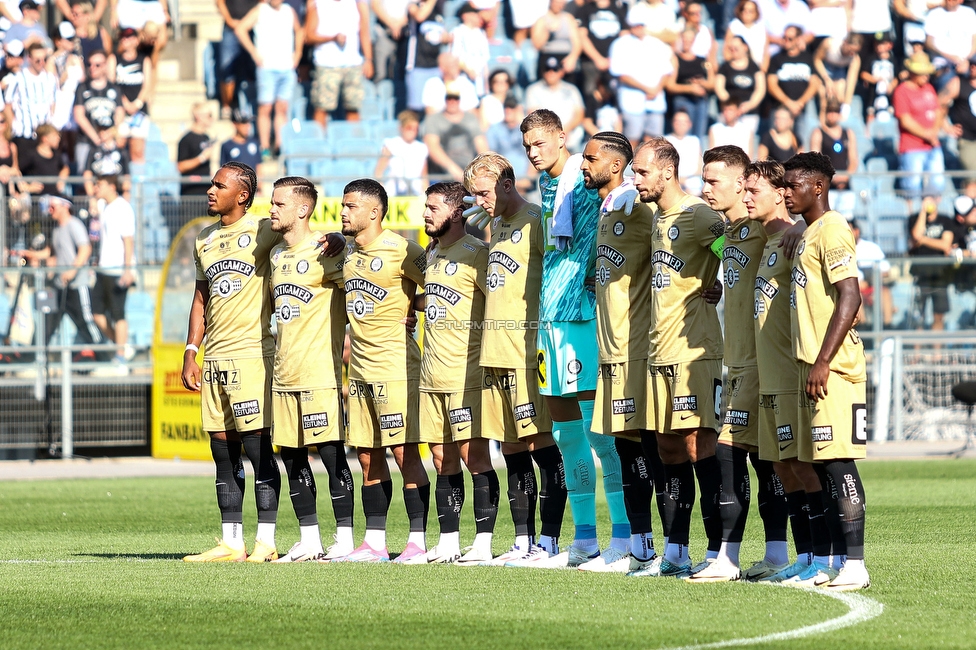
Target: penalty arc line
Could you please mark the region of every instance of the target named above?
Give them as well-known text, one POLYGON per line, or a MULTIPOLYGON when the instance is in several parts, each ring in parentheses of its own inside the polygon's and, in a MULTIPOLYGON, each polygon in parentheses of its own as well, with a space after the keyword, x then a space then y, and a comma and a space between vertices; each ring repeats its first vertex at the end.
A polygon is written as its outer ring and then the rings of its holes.
POLYGON ((792 640, 826 633, 859 624, 880 616, 883 610, 883 604, 865 596, 852 593, 833 593, 822 590, 807 589, 806 591, 823 595, 842 602, 848 606, 848 614, 819 623, 791 630, 743 639, 739 638, 709 643, 670 648, 667 650, 699 650, 754 645, 783 640, 792 640))

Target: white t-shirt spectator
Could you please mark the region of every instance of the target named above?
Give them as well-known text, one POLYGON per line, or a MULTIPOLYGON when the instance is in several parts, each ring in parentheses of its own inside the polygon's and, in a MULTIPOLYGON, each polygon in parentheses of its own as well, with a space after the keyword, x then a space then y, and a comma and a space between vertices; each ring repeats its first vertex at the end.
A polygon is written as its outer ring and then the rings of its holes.
POLYGON ((739 147, 751 157, 755 148, 753 144, 755 137, 754 128, 754 124, 747 121, 738 120, 735 125, 729 126, 721 122, 717 122, 709 128, 710 146, 734 145, 739 147))
POLYGON ((652 31, 658 33, 665 31, 678 33, 678 25, 675 10, 663 3, 653 5, 643 2, 634 2, 627 13, 627 23, 632 24, 638 19, 652 31))
MULTIPOLYGON (((768 34, 777 37, 782 37, 788 25, 797 25, 805 29, 810 20, 810 11, 807 5, 801 0, 789 0, 785 8, 775 0, 758 0, 763 23, 768 34)), ((776 54, 782 48, 770 43, 770 55, 776 54)))
POLYGON ((293 62, 295 33, 294 28, 296 15, 291 6, 283 2, 276 11, 270 4, 263 3, 258 6, 258 17, 253 30, 253 39, 254 45, 263 62, 262 68, 268 70, 287 71, 295 69, 293 62))
MULTIPOLYGON (((674 70, 671 63, 672 51, 669 46, 657 38, 650 36, 641 39, 629 34, 621 37, 614 41, 610 49, 610 73, 616 77, 627 75, 646 86, 657 86, 662 79, 674 70)), ((667 106, 664 90, 652 99, 647 99, 644 92, 621 83, 618 89, 618 105, 623 113, 632 114, 642 114, 646 112, 665 113, 667 106)))
POLYGON ((451 31, 452 41, 450 48, 450 53, 456 56, 464 67, 474 71, 475 75, 473 79, 478 96, 485 95, 485 75, 490 58, 489 43, 485 31, 479 28, 471 28, 466 25, 462 24, 451 31))
POLYGON ((383 146, 389 151, 390 156, 383 180, 383 185, 390 196, 423 196, 424 192, 423 173, 428 157, 428 146, 419 139, 409 143, 400 136, 384 139, 383 146))
POLYGON ((851 23, 850 32, 855 33, 864 33, 890 32, 893 27, 892 19, 891 0, 856 0, 853 4, 851 15, 851 23))
POLYGON ((862 239, 856 243, 856 256, 858 268, 859 280, 871 279, 875 262, 879 265, 882 275, 887 274, 890 270, 891 266, 880 246, 873 242, 862 239))
POLYGON ((764 55, 767 38, 767 33, 764 23, 758 21, 749 27, 745 26, 737 17, 729 23, 729 29, 732 34, 740 36, 746 43, 749 49, 750 57, 757 65, 762 66, 764 55))
POLYGON ((104 208, 101 215, 101 236, 100 243, 99 272, 108 275, 122 275, 124 271, 125 261, 124 237, 134 237, 135 231, 135 216, 132 207, 121 195, 104 208))
POLYGON ((38 75, 33 74, 26 65, 19 72, 8 77, 9 83, 5 92, 5 102, 10 104, 14 115, 12 127, 13 135, 25 138, 32 138, 37 127, 52 120, 58 87, 57 78, 45 69, 38 75))
MULTIPOLYGON (((360 2, 356 0, 315 0, 318 13, 317 33, 321 36, 334 36, 340 33, 346 34, 346 43, 341 49, 334 40, 315 46, 313 53, 313 62, 316 67, 325 68, 350 67, 362 65, 364 60, 360 50, 360 2)), ((368 11, 368 5, 362 3, 362 11, 368 11)))
POLYGON ((976 34, 976 11, 969 7, 961 5, 953 12, 946 11, 943 7, 938 7, 931 10, 926 17, 924 24, 926 35, 931 37, 934 46, 940 51, 966 60, 972 52, 974 34, 976 34))
MULTIPOLYGON (((422 102, 425 108, 429 108, 436 112, 442 112, 445 107, 446 86, 442 77, 438 76, 429 79, 425 82, 422 93, 422 102)), ((466 112, 476 109, 479 104, 479 98, 473 82, 465 76, 461 75, 450 83, 453 90, 457 91, 460 96, 460 109, 466 112)))
POLYGON ((700 139, 696 136, 688 134, 679 139, 674 133, 664 136, 675 148, 679 155, 678 177, 683 189, 687 192, 696 196, 700 194, 702 187, 700 172, 700 165, 702 153, 700 139))

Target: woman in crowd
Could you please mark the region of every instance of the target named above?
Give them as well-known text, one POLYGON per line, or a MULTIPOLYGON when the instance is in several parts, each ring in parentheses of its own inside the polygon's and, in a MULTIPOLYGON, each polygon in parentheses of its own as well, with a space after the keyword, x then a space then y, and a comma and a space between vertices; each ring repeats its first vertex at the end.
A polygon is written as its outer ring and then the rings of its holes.
POLYGON ((715 87, 715 74, 714 69, 707 59, 694 53, 693 44, 699 32, 687 26, 681 33, 675 48, 675 56, 673 64, 676 71, 673 81, 668 84, 667 89, 672 109, 686 111, 693 122, 692 133, 702 141, 707 137, 709 124, 708 113, 710 95, 715 87))
POLYGON ((555 57, 562 60, 563 69, 569 74, 574 73, 582 50, 582 45, 579 34, 577 21, 574 16, 565 10, 567 0, 550 0, 548 11, 540 19, 536 21, 531 30, 531 38, 532 44, 539 52, 539 66, 537 74, 538 78, 542 78, 544 62, 550 57, 555 57))
MULTIPOLYGON (((729 23, 724 41, 727 46, 735 35, 739 37, 747 44, 750 57, 763 72, 768 68, 769 58, 769 51, 766 28, 761 18, 759 6, 755 0, 740 0, 735 10, 735 18, 729 23)), ((728 59, 728 52, 724 57, 728 59)))
POLYGON ((715 93, 720 102, 724 102, 730 99, 737 101, 742 114, 740 120, 750 124, 754 133, 758 131, 759 119, 759 108, 766 93, 766 85, 765 74, 751 58, 747 44, 741 36, 731 36, 726 45, 727 58, 719 69, 716 78, 715 93))
POLYGON ((761 135, 758 156, 758 160, 771 159, 783 163, 798 152, 799 146, 793 130, 794 122, 792 115, 786 108, 780 107, 774 111, 772 121, 773 127, 761 135))
POLYGON ((491 126, 504 120, 504 101, 513 88, 514 81, 508 72, 503 69, 497 69, 491 73, 488 79, 488 93, 481 100, 480 111, 482 130, 486 131, 491 126))

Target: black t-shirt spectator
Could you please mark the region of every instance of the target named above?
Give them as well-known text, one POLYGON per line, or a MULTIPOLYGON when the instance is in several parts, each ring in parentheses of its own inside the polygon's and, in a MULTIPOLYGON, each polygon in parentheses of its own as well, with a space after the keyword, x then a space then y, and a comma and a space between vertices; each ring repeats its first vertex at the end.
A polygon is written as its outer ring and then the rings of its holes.
POLYGON ((960 78, 959 95, 953 102, 949 110, 949 116, 952 122, 961 126, 962 130, 961 138, 967 140, 976 140, 976 107, 974 103, 976 99, 976 90, 967 78, 960 78))
MULTIPOLYGON (((932 286, 939 286, 948 285, 949 281, 948 267, 944 265, 913 265, 911 272, 919 285, 932 286)), ((947 217, 939 215, 932 220, 926 223, 925 237, 933 239, 941 239, 946 231, 952 232, 955 240, 957 236, 955 222, 947 217)), ((916 257, 946 257, 944 251, 924 245, 916 245, 909 250, 909 255, 916 257)), ((908 232, 911 233, 916 222, 914 218, 908 221, 908 232)))
MULTIPOLYGON (((34 149, 22 149, 18 152, 21 172, 24 177, 57 177, 67 164, 65 153, 56 151, 51 159, 42 156, 34 149)), ((51 195, 58 194, 57 181, 45 181, 41 194, 47 194, 51 195)))
POLYGON ((437 0, 436 5, 425 22, 419 24, 411 18, 409 23, 410 37, 408 48, 413 52, 415 68, 438 68, 437 60, 441 50, 440 38, 447 35, 442 19, 444 8, 445 0, 437 0), (437 33, 436 43, 432 43, 428 40, 427 35, 437 33))
MULTIPOLYGON (((954 246, 968 252, 969 257, 976 255, 976 225, 969 225, 955 221, 954 226, 954 246)), ((972 291, 976 288, 976 265, 964 264, 955 270, 953 280, 957 290, 972 291)))
POLYGON ((779 86, 786 96, 792 100, 798 100, 809 87, 811 78, 816 74, 813 62, 813 56, 807 51, 800 52, 796 57, 789 56, 786 51, 781 51, 771 58, 768 75, 776 75, 779 86))
MULTIPOLYGON (((759 67, 750 59, 747 68, 741 71, 733 68, 727 61, 719 67, 718 74, 725 76, 725 88, 731 99, 735 101, 741 105, 750 99, 755 91, 756 76, 760 71, 759 67)), ((754 109, 749 113, 756 113, 758 109, 754 109)))
POLYGON ((258 0, 226 0, 226 5, 228 12, 233 19, 238 20, 242 19, 250 10, 258 4, 258 0))
POLYGON ((101 147, 93 147, 90 151, 84 167, 85 171, 90 171, 97 175, 127 175, 130 173, 129 164, 129 157, 126 149, 115 148, 109 149, 101 147))
MULTIPOLYGON (((706 60, 702 57, 697 57, 690 60, 686 60, 680 57, 676 57, 678 63, 678 67, 675 78, 675 82, 679 84, 688 84, 694 79, 698 78, 703 80, 707 78, 707 71, 705 67, 706 60)), ((688 95, 695 99, 700 98, 696 95, 688 95)), ((684 95, 684 93, 672 93, 672 95, 684 95)), ((708 99, 706 97, 701 99, 708 99)))
POLYGON ((261 155, 260 144, 257 138, 252 136, 243 143, 239 143, 233 139, 224 142, 221 147, 219 160, 221 165, 231 161, 235 161, 243 163, 256 170, 261 162, 261 155))
MULTIPOLYGON (((137 99, 143 87, 145 80, 144 66, 147 56, 141 53, 137 53, 132 60, 126 60, 119 54, 116 66, 116 84, 128 101, 133 102, 137 99)), ((140 111, 149 115, 147 104, 140 111)))
POLYGON ((577 16, 579 25, 587 30, 589 38, 596 50, 604 57, 608 57, 610 47, 613 42, 627 26, 626 18, 627 10, 615 1, 611 0, 610 6, 606 8, 598 8, 594 2, 587 3, 578 9, 577 16))
MULTIPOLYGON (((182 138, 178 145, 178 162, 197 158, 211 143, 210 137, 206 134, 199 134, 191 131, 182 138)), ((200 176, 203 182, 183 182, 181 191, 182 195, 205 195, 210 186, 211 170, 210 159, 185 172, 184 177, 191 176, 200 176)))
MULTIPOLYGON (((75 106, 83 106, 86 116, 96 130, 107 128, 115 126, 115 117, 116 109, 122 105, 121 90, 113 82, 108 82, 104 88, 100 89, 92 88, 88 82, 82 82, 75 92, 75 106)), ((83 142, 91 142, 84 132, 80 130, 78 138, 83 142)))

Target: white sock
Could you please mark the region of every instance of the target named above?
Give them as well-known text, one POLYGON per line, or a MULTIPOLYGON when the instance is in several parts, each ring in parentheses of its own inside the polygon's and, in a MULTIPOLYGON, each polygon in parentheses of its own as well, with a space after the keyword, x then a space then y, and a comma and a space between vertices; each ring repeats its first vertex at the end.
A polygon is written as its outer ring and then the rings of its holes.
POLYGON ((365 533, 364 542, 371 548, 375 550, 381 550, 386 549, 386 533, 385 529, 367 529, 365 533))
POLYGON ((275 546, 275 535, 276 523, 258 523, 257 527, 256 540, 264 543, 270 546, 275 546))
POLYGON ((858 568, 865 569, 864 559, 847 559, 844 563, 844 568, 853 569, 858 568))
POLYGON ((529 549, 531 542, 529 535, 516 535, 514 547, 515 546, 520 550, 526 551, 529 549))
POLYGON ((243 523, 222 523, 222 538, 224 543, 231 548, 238 549, 244 547, 243 528, 243 523))
POLYGON ((626 552, 629 550, 630 544, 630 540, 625 538, 611 538, 610 547, 619 551, 626 552))
POLYGON ((813 560, 814 562, 824 566, 830 566, 830 560, 829 556, 818 556, 814 555, 813 560))
POLYGON ((554 537, 545 535, 541 535, 538 544, 543 548, 551 555, 559 554, 558 539, 554 537))
POLYGON ((356 548, 354 547, 353 528, 351 527, 338 527, 336 531, 335 538, 336 543, 340 545, 340 547, 351 549, 356 548))
POLYGON ((726 561, 737 567, 739 566, 739 559, 740 543, 727 542, 723 541, 720 548, 717 558, 720 561, 726 561))
POLYGON ((424 531, 416 531, 414 532, 410 532, 408 536, 408 544, 412 543, 424 550, 426 550, 425 533, 424 531))
POLYGON ((689 547, 686 545, 667 543, 665 554, 665 559, 673 564, 680 565, 685 564, 689 559, 689 547))
POLYGON ((706 553, 706 557, 705 555, 706 560, 711 559, 716 559, 719 555, 719 551, 707 550, 706 553))
POLYGON ((456 554, 460 551, 459 532, 449 532, 447 533, 441 533, 437 545, 438 549, 442 554, 446 552, 456 554))
POLYGON ((776 565, 782 565, 788 563, 788 559, 789 555, 788 551, 787 541, 766 541, 765 559, 769 562, 776 565))
POLYGON ((633 556, 639 560, 644 561, 650 560, 655 554, 654 548, 653 537, 652 533, 631 534, 630 545, 630 549, 633 556))
POLYGON ((300 541, 305 550, 309 552, 323 552, 319 528, 316 523, 315 525, 300 526, 300 532, 301 536, 300 541))
POLYGON ((476 533, 472 546, 477 549, 491 555, 491 550, 492 538, 493 534, 485 532, 486 533, 476 533))

